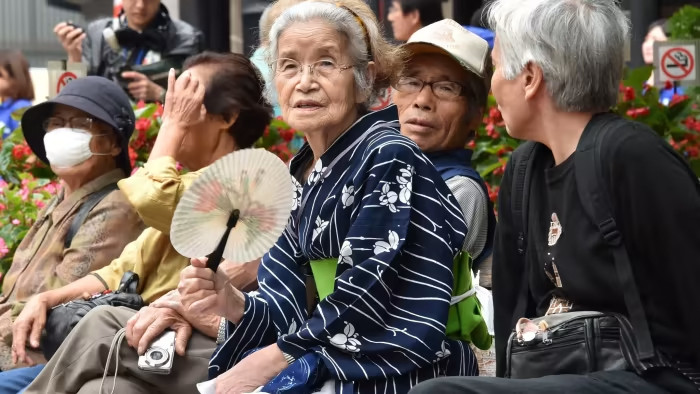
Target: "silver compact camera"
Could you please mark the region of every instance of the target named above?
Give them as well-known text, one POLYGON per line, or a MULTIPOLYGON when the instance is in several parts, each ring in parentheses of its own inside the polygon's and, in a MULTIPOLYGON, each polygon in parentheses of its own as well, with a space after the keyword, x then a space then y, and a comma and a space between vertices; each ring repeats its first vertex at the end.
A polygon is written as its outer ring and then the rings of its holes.
POLYGON ((138 360, 138 365, 139 369, 149 372, 159 374, 169 375, 172 368, 174 356, 175 332, 171 330, 167 330, 153 341, 143 356, 140 356, 138 360))

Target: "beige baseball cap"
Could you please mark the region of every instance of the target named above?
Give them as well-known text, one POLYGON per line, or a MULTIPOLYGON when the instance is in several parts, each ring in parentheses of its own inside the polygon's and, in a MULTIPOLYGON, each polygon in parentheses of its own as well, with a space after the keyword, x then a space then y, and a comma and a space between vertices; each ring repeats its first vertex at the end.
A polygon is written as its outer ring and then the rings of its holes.
POLYGON ((444 19, 422 28, 415 32, 402 47, 414 54, 425 53, 437 53, 446 54, 452 57, 464 68, 483 78, 485 74, 486 62, 489 55, 489 47, 487 41, 466 29, 454 20, 444 19))

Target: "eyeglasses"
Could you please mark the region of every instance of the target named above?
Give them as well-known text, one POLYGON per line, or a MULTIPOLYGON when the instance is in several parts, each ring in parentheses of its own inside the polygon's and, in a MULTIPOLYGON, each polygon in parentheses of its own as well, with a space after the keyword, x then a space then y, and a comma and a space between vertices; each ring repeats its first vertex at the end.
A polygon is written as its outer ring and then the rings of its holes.
POLYGON ((425 85, 429 86, 436 97, 440 99, 454 99, 462 95, 464 88, 461 84, 450 81, 446 81, 426 82, 416 78, 410 77, 401 77, 395 85, 394 88, 400 92, 409 93, 417 93, 421 91, 425 85))
POLYGON ((53 116, 46 119, 42 124, 45 131, 51 131, 58 128, 67 127, 85 130, 96 130, 100 128, 98 127, 93 128, 93 127, 99 125, 95 119, 88 117, 72 117, 68 119, 60 118, 62 117, 53 116))
MULTIPOLYGON (((306 65, 309 69, 310 75, 314 76, 314 72, 316 76, 328 79, 337 75, 343 71, 352 68, 354 65, 339 65, 328 59, 322 59, 307 65, 306 65)), ((279 58, 272 65, 277 75, 290 79, 302 73, 304 69, 304 65, 293 59, 287 58, 279 58)))

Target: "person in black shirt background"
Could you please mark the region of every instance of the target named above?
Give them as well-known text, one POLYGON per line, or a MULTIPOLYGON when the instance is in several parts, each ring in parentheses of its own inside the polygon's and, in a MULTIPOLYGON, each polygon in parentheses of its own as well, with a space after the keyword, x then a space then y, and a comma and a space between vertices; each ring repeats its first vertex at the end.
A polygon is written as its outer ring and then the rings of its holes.
MULTIPOLYGON (((496 31, 492 88, 510 136, 542 144, 530 163, 532 167, 526 223, 525 258, 518 254, 517 218, 512 211, 514 165, 508 165, 499 194, 499 222, 493 261, 493 287, 498 376, 504 376, 507 341, 519 318, 574 311, 603 311, 629 315, 611 251, 593 221, 587 215, 579 196, 575 167, 581 135, 600 132, 599 120, 616 102, 624 63, 623 50, 629 23, 615 3, 608 0, 531 0, 495 0, 488 10, 491 27, 496 31), (517 305, 524 274, 529 286, 526 315, 518 315, 517 305)), ((667 147, 665 141, 645 125, 614 118, 618 127, 606 133, 598 155, 603 185, 632 267, 655 349, 674 361, 684 362, 700 370, 700 284, 700 185, 683 160, 667 147)), ((526 380, 479 377, 440 378, 418 385, 411 393, 523 393, 527 392, 568 393, 631 393, 698 392, 689 379, 670 368, 653 370, 643 376, 627 370, 596 372, 586 375, 556 375, 526 380)))
POLYGON ((121 84, 134 100, 164 101, 165 88, 168 70, 172 67, 179 71, 186 58, 204 51, 204 42, 202 32, 182 21, 171 19, 167 9, 159 0, 123 0, 121 13, 118 18, 103 18, 90 23, 86 29, 64 21, 56 25, 54 31, 67 53, 69 62, 82 62, 88 66, 88 75, 97 75, 112 79, 121 84), (131 69, 161 62, 161 67, 150 67, 159 70, 149 76, 131 69), (160 85, 153 81, 159 79, 160 85))

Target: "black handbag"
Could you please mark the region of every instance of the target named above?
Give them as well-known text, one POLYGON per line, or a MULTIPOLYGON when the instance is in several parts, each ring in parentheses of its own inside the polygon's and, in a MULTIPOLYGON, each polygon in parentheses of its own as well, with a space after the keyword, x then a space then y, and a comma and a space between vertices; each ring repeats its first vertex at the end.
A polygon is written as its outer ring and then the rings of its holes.
MULTIPOLYGON (((552 375, 567 374, 584 374, 600 371, 627 370, 643 375, 651 369, 662 368, 675 369, 700 388, 700 373, 691 363, 672 360, 657 350, 653 344, 643 304, 634 277, 628 254, 614 218, 607 193, 600 182, 604 178, 600 166, 599 152, 605 134, 615 130, 619 118, 609 115, 600 115, 590 122, 597 122, 597 133, 593 133, 591 127, 587 127, 582 136, 575 154, 575 174, 581 204, 588 217, 593 221, 612 254, 618 279, 623 292, 627 315, 605 312, 569 312, 532 319, 519 319, 507 342, 504 376, 512 378, 535 378, 552 375), (523 331, 523 325, 532 329, 523 331)), ((510 204, 517 234, 517 253, 522 256, 527 273, 526 242, 529 190, 532 171, 540 144, 528 141, 524 146, 514 153, 511 160, 515 166, 513 182, 514 197, 510 204)), ((524 274, 514 316, 524 316, 528 311, 529 289, 528 275, 524 274)))
POLYGON ((86 300, 76 300, 61 304, 51 309, 48 313, 44 333, 41 338, 40 343, 42 352, 46 360, 50 359, 73 329, 85 315, 97 306, 106 305, 127 307, 136 310, 140 309, 144 304, 142 297, 136 293, 139 279, 137 274, 129 271, 124 274, 117 291, 113 292, 109 290, 95 294, 86 300))
POLYGON ((671 363, 659 354, 655 354, 651 359, 641 359, 638 351, 635 334, 628 319, 621 314, 585 311, 556 314, 534 319, 520 319, 515 330, 509 337, 506 354, 506 377, 515 378, 536 378, 548 375, 571 374, 585 374, 598 371, 629 370, 642 374, 651 367, 672 367, 671 363), (518 325, 531 325, 538 328, 536 332, 518 333, 518 325))

